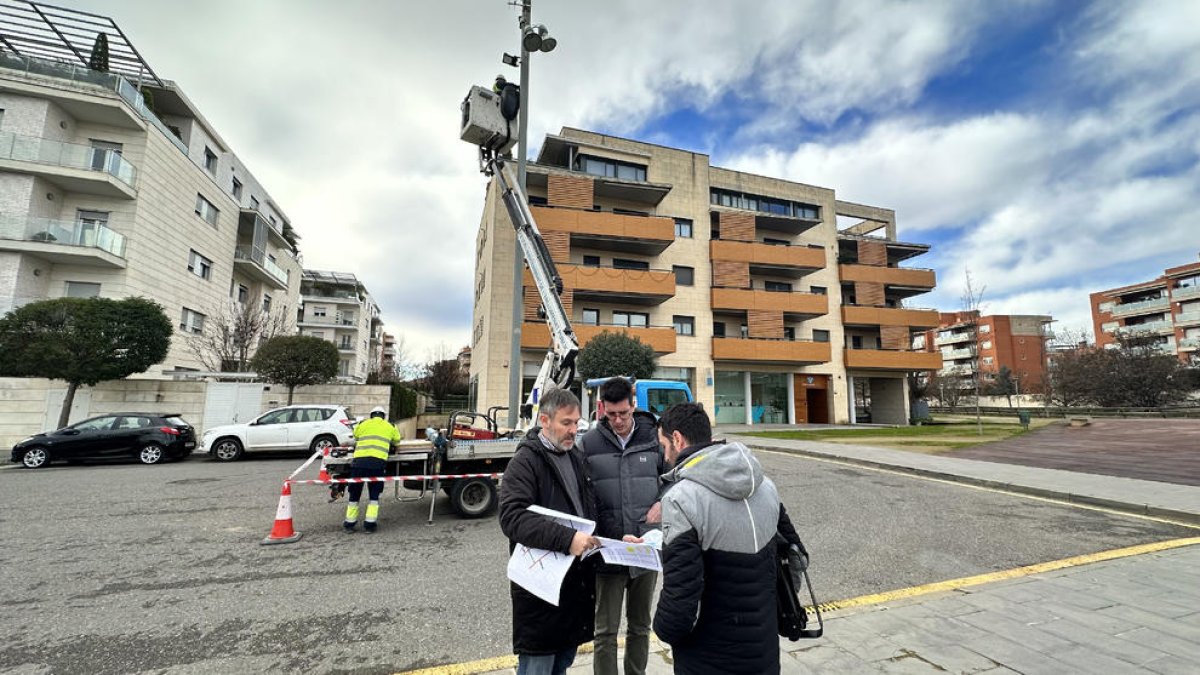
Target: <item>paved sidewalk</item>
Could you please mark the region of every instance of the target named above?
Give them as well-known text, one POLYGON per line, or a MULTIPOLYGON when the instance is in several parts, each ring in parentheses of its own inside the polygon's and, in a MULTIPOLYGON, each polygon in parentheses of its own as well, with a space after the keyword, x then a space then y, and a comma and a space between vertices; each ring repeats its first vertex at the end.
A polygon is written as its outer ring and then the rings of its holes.
POLYGON ((753 448, 770 449, 821 458, 842 460, 858 464, 891 469, 958 482, 1106 507, 1133 513, 1166 518, 1200 525, 1200 487, 1060 470, 925 454, 868 446, 730 435, 728 439, 740 441, 753 448))

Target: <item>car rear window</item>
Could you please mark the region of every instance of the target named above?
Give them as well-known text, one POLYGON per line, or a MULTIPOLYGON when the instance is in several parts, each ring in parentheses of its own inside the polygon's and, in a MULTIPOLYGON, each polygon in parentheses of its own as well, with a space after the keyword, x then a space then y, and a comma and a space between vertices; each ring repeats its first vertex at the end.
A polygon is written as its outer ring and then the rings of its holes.
POLYGON ((332 416, 335 411, 334 409, 320 409, 321 417, 322 420, 328 420, 332 416))
POLYGON ((173 427, 186 427, 190 426, 182 417, 174 416, 164 418, 165 422, 173 427))

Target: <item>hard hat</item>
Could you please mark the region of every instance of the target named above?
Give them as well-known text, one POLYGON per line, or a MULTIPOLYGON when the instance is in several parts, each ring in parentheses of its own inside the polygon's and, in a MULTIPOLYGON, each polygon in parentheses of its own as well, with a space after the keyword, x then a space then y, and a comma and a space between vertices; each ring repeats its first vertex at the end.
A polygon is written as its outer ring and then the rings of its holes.
POLYGON ((374 418, 377 414, 380 417, 386 417, 387 413, 386 409, 381 406, 375 406, 370 412, 370 416, 374 418))

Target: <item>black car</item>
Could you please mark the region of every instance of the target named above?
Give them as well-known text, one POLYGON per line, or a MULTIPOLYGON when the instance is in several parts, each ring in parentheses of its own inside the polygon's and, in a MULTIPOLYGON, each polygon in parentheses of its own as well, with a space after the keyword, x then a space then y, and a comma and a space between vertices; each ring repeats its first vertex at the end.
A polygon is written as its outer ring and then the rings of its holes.
POLYGON ((55 431, 41 433, 20 441, 12 448, 11 463, 21 463, 28 468, 42 468, 52 461, 135 457, 145 464, 155 464, 165 460, 185 457, 194 450, 196 442, 194 428, 176 414, 136 413, 116 413, 88 419, 55 431))

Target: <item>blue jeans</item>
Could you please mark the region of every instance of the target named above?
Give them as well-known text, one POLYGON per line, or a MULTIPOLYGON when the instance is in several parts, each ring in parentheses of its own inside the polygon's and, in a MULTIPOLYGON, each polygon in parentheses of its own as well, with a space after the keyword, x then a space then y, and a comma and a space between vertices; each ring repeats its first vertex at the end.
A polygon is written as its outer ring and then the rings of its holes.
POLYGON ((518 660, 517 675, 564 675, 575 659, 577 648, 573 647, 554 654, 538 655, 518 654, 518 660))

